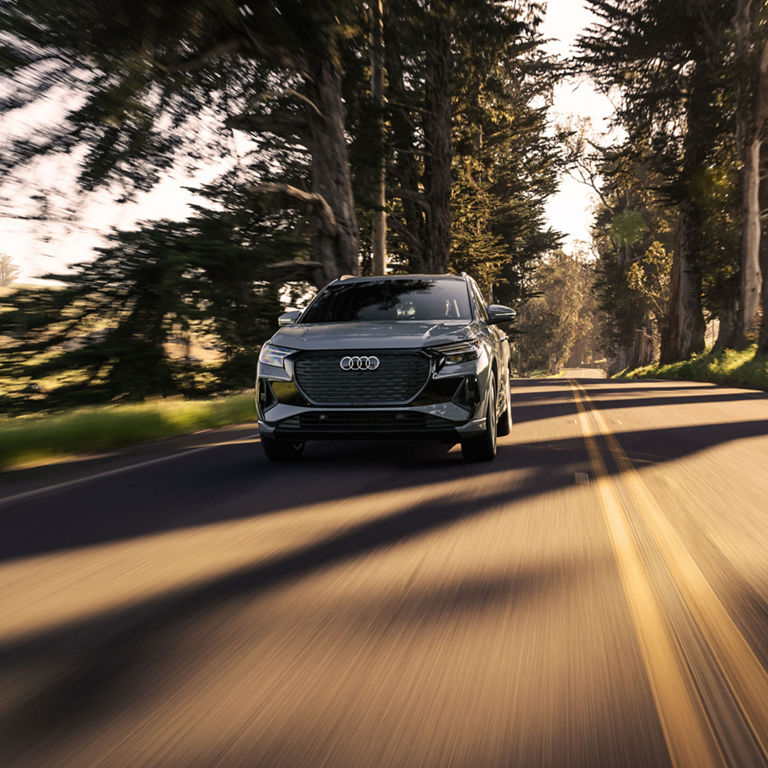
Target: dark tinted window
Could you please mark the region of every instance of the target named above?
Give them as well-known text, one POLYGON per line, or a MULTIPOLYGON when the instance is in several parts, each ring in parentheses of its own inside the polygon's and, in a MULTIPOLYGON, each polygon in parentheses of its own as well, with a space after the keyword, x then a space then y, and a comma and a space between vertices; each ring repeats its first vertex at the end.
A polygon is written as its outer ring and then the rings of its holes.
POLYGON ((397 279, 365 282, 341 282, 327 287, 310 306, 301 319, 302 323, 373 321, 471 319, 470 303, 466 283, 462 280, 397 279))

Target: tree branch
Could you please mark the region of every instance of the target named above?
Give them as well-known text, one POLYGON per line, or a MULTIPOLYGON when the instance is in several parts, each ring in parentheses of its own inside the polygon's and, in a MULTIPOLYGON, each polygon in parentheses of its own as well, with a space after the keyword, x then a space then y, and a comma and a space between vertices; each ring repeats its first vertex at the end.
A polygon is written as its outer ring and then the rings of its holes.
POLYGON ((306 104, 314 111, 316 115, 322 119, 324 117, 323 114, 313 101, 305 95, 293 89, 289 88, 285 92, 290 95, 306 104))
POLYGON ((279 262, 268 265, 268 269, 278 269, 301 270, 312 271, 323 267, 322 263, 318 261, 297 259, 290 260, 279 262))
POLYGON ((309 65, 306 59, 302 56, 282 46, 266 43, 258 38, 247 26, 244 30, 250 44, 256 53, 264 59, 277 65, 296 72, 306 77, 311 77, 309 65))
POLYGON ((256 194, 279 194, 312 205, 320 219, 323 230, 328 236, 333 237, 337 235, 337 225, 333 210, 323 196, 317 193, 308 192, 287 184, 273 183, 264 183, 247 187, 249 191, 256 194))
POLYGON ((173 64, 169 64, 153 59, 152 64, 154 67, 167 74, 193 71, 205 65, 215 59, 236 52, 241 46, 241 41, 235 37, 229 40, 224 41, 197 55, 173 64))
POLYGON ((577 181, 589 187, 596 193, 602 204, 609 212, 614 213, 615 211, 614 207, 610 205, 597 183, 598 175, 587 163, 577 160, 572 164, 578 173, 567 172, 568 174, 577 181))
POLYGON ((424 250, 423 245, 419 239, 404 225, 395 217, 389 215, 387 218, 387 224, 416 254, 421 254, 424 250))
POLYGON ((398 198, 412 201, 428 214, 431 212, 431 206, 423 194, 413 190, 403 189, 388 190, 389 197, 398 198))
POLYGON ((228 117, 225 123, 227 128, 233 128, 238 130, 259 133, 268 132, 280 135, 287 133, 304 139, 308 138, 308 125, 306 120, 299 115, 266 115, 246 112, 228 117))

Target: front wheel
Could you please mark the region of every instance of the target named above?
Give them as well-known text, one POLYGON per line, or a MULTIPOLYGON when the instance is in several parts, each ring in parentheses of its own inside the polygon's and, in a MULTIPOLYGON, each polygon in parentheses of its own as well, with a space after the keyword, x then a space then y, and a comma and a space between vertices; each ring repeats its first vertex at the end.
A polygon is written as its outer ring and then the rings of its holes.
POLYGON ((497 421, 496 416, 496 399, 495 388, 493 380, 490 384, 487 397, 486 420, 486 428, 481 434, 466 440, 462 441, 461 445, 463 458, 469 462, 490 461, 494 459, 496 452, 497 421))
POLYGON ((505 387, 506 391, 505 407, 500 416, 497 427, 497 434, 500 436, 505 436, 510 434, 513 423, 511 401, 511 392, 509 380, 509 376, 508 374, 505 387))
POLYGON ((298 460, 301 456, 305 446, 305 442, 300 442, 280 441, 268 436, 262 435, 260 439, 263 451, 269 460, 274 462, 291 461, 298 460))

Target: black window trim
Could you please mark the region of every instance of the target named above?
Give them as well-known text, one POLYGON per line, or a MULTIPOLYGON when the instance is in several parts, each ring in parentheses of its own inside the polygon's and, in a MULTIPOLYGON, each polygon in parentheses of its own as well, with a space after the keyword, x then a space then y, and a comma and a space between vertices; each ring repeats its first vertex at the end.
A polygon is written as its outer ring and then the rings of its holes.
POLYGON ((488 317, 486 306, 476 282, 471 278, 467 278, 473 312, 477 316, 474 318, 482 322, 487 323, 488 317))

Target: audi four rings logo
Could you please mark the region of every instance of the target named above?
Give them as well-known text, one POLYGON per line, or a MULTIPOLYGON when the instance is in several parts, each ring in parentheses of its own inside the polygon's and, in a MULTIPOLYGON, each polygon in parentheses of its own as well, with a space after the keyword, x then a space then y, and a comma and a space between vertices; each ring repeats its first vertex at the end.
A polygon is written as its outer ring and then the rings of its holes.
POLYGON ((376 370, 380 364, 379 358, 375 356, 345 356, 341 359, 339 364, 342 370, 348 371, 353 370, 376 370))

